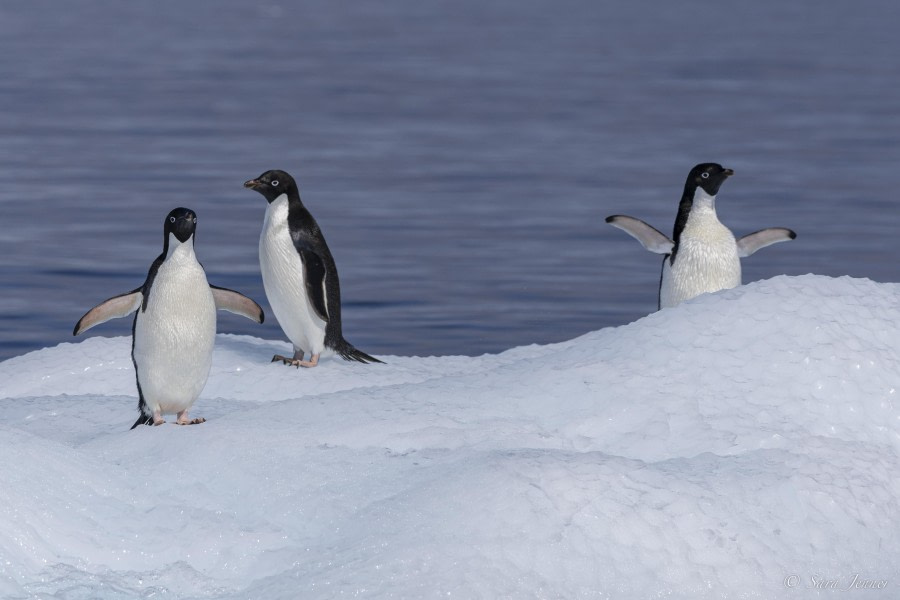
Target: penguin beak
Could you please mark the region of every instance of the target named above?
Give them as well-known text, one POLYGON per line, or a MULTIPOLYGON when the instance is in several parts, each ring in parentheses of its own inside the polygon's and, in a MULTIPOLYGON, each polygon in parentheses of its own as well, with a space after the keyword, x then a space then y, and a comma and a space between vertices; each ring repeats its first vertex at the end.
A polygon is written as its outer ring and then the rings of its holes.
POLYGON ((730 169, 724 169, 723 174, 727 177, 734 175, 734 170, 729 168, 730 169))
POLYGON ((260 185, 259 181, 255 179, 250 179, 252 180, 245 181, 243 185, 246 188, 250 189, 254 189, 258 186, 260 185))

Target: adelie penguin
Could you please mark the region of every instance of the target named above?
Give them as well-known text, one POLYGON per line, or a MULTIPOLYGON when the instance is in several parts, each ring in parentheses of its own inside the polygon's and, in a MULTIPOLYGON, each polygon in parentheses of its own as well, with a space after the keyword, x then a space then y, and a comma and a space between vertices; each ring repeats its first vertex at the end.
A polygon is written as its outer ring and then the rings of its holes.
POLYGON ((323 351, 329 349, 346 360, 367 363, 381 361, 357 349, 344 339, 342 331, 340 286, 335 262, 317 222, 301 201, 296 181, 287 173, 279 170, 268 170, 257 178, 245 182, 243 187, 258 191, 268 202, 259 242, 259 259, 265 292, 273 312, 284 332, 293 345, 293 357, 275 355, 272 360, 299 367, 315 367, 323 351), (307 352, 311 355, 308 361, 304 359, 307 352))
POLYGON ((176 413, 176 423, 181 425, 202 423, 206 419, 188 417, 188 412, 203 389, 210 371, 216 328, 216 309, 222 309, 244 316, 258 323, 263 323, 264 313, 258 304, 237 292, 208 284, 205 272, 194 253, 194 236, 197 219, 194 212, 185 208, 176 208, 167 215, 164 225, 164 243, 162 252, 151 265, 143 285, 127 293, 108 299, 85 314, 74 327, 73 335, 77 335, 100 323, 136 312, 132 328, 132 357, 135 368, 140 414, 132 429, 141 424, 159 425, 165 422, 162 415, 176 413))
POLYGON ((735 172, 715 163, 703 163, 695 166, 688 174, 674 226, 673 240, 644 222, 630 216, 618 215, 607 217, 606 222, 633 236, 649 251, 664 255, 659 289, 658 308, 672 307, 701 294, 735 287, 741 284, 741 258, 749 256, 764 247, 797 238, 794 231, 784 228, 770 228, 761 230, 736 239, 732 232, 718 220, 715 205, 716 197, 722 183, 735 172))

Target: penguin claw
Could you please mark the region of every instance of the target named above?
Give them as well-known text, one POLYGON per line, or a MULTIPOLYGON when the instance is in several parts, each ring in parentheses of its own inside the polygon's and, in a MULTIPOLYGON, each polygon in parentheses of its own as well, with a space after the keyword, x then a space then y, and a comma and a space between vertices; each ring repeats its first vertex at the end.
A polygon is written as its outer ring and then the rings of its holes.
POLYGON ((206 422, 206 419, 201 417, 202 418, 195 418, 189 421, 177 421, 176 424, 184 426, 187 425, 193 425, 200 424, 206 422))
POLYGON ((285 360, 284 364, 289 366, 293 366, 299 369, 300 367, 311 368, 317 366, 318 362, 318 357, 316 357, 312 360, 308 361, 297 359, 289 360, 285 360))
POLYGON ((317 362, 297 360, 293 360, 284 363, 289 366, 293 366, 299 369, 301 367, 308 368, 312 368, 317 366, 317 362))
POLYGON ((280 361, 285 365, 290 365, 294 362, 293 360, 288 358, 281 355, 276 355, 275 354, 270 362, 275 362, 280 361))
POLYGON ((311 368, 317 366, 318 360, 318 356, 316 356, 310 361, 294 358, 290 358, 279 355, 274 355, 271 362, 281 361, 285 366, 304 367, 311 368))
MULTIPOLYGON (((308 361, 293 359, 289 359, 282 357, 276 357, 279 359, 287 366, 293 366, 299 369, 300 366, 310 368, 316 366, 317 362, 308 361)), ((275 362, 274 358, 272 362, 275 362)))

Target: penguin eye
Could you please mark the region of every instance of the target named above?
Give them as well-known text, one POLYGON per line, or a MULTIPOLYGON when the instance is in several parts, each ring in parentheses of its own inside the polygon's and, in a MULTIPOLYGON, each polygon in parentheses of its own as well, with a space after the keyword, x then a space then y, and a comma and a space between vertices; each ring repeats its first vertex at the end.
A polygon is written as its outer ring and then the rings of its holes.
POLYGON ((195 224, 197 223, 197 219, 195 216, 193 219, 193 223, 195 224))
POLYGON ((174 216, 170 216, 169 219, 169 220, 171 223, 175 223, 176 220, 174 216))
POLYGON ((273 187, 277 187, 279 185, 279 181, 277 180, 273 180, 271 183, 271 184, 273 187))
POLYGON ((709 173, 705 172, 701 174, 701 176, 703 179, 707 179, 709 177, 709 173))

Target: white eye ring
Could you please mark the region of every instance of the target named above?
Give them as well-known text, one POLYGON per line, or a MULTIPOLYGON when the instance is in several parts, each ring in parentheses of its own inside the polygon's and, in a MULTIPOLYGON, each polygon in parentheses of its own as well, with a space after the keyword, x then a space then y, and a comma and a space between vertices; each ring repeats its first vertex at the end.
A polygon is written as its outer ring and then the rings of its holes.
POLYGON ((701 176, 703 179, 707 179, 709 177, 709 173, 705 172, 701 174, 701 176))
POLYGON ((195 216, 193 219, 193 223, 195 224, 197 223, 197 219, 195 216))
POLYGON ((277 180, 273 180, 271 183, 271 184, 273 187, 277 187, 279 185, 279 181, 277 180))
POLYGON ((169 221, 172 223, 175 223, 176 220, 174 216, 170 216, 172 217, 169 217, 169 221))

